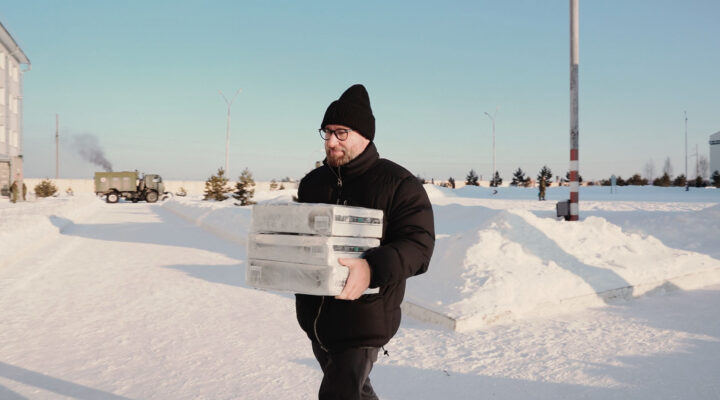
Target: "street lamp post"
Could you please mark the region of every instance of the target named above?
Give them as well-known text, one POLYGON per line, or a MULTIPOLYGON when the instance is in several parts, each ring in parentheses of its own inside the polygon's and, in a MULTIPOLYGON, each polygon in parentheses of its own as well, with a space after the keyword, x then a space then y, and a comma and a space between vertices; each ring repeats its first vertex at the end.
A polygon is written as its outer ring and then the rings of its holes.
POLYGON ((238 89, 232 99, 232 100, 228 101, 228 100, 220 89, 219 92, 224 99, 226 103, 227 107, 227 112, 226 133, 226 140, 225 163, 225 173, 229 175, 229 142, 230 130, 231 108, 232 104, 239 93, 240 93, 241 89, 238 89))
POLYGON ((495 177, 496 173, 496 169, 495 146, 495 118, 499 107, 495 107, 497 108, 492 116, 487 112, 483 113, 486 115, 491 119, 492 123, 492 128, 493 148, 493 169, 491 177, 490 184, 492 187, 495 177))
POLYGON ((687 167, 687 160, 688 156, 687 145, 687 122, 688 120, 686 111, 684 111, 685 119, 685 169, 686 187, 686 191, 689 191, 689 185, 687 167))

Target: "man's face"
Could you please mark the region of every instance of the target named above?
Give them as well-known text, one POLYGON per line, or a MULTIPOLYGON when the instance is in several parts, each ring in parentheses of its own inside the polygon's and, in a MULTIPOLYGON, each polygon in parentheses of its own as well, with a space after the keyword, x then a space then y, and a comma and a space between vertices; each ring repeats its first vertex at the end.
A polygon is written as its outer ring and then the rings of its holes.
MULTIPOLYGON (((370 142, 367 138, 355 131, 350 131, 348 135, 347 139, 343 141, 338 140, 335 135, 331 135, 329 139, 325 141, 325 148, 328 164, 334 167, 338 167, 346 164, 362 153, 370 142)), ((329 130, 348 129, 352 129, 343 125, 330 124, 324 127, 329 130)))

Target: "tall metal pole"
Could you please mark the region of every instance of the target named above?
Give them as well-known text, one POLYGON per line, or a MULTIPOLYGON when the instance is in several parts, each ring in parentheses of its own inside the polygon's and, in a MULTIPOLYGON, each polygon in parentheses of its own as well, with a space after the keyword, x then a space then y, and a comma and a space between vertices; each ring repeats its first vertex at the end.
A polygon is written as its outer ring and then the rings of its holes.
POLYGON ((570 70, 570 183, 570 210, 569 221, 579 221, 579 125, 578 116, 579 112, 578 79, 579 57, 579 0, 570 0, 570 57, 571 61, 570 70))
POLYGON ((495 181, 496 169, 495 140, 495 120, 499 107, 496 107, 496 109, 492 117, 489 113, 485 112, 485 116, 486 115, 490 118, 492 122, 493 156, 493 169, 490 182, 490 186, 493 186, 493 182, 495 181))
POLYGON ((688 112, 684 111, 685 117, 685 171, 686 187, 686 191, 689 191, 689 185, 687 167, 687 160, 688 156, 687 145, 687 121, 688 121, 687 117, 687 113, 688 112))
POLYGON ((232 100, 228 101, 224 94, 219 89, 219 92, 224 99, 226 103, 227 107, 227 112, 226 133, 226 140, 225 163, 225 173, 229 175, 229 142, 230 130, 231 108, 232 104, 239 93, 240 93, 241 89, 238 89, 235 94, 232 100))
POLYGON ((55 176, 56 180, 59 179, 59 114, 56 114, 56 133, 55 137, 56 151, 56 172, 55 176))

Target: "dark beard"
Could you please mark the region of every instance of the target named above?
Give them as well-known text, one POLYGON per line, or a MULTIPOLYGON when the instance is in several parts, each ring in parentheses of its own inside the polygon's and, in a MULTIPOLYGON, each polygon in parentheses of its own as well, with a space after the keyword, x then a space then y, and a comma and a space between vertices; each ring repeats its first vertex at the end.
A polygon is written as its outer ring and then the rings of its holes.
POLYGON ((343 155, 343 156, 338 159, 334 159, 330 157, 329 152, 330 151, 326 150, 326 158, 328 165, 332 166, 333 167, 339 167, 344 165, 350 162, 354 157, 350 154, 346 152, 343 155))

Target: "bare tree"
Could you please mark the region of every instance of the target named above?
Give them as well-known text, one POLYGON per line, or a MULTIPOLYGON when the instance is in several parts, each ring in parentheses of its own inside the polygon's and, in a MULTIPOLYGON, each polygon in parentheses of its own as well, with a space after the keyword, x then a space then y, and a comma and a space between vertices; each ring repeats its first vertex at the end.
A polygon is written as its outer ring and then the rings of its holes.
POLYGON ((709 162, 706 156, 704 155, 699 155, 698 157, 697 168, 696 174, 704 178, 709 176, 709 162))
POLYGON ((645 165, 644 168, 645 178, 650 182, 652 182, 654 178, 655 172, 655 166, 654 162, 651 158, 645 165))
POLYGON ((670 157, 667 157, 664 163, 663 169, 663 173, 666 174, 671 177, 673 173, 673 168, 671 162, 670 157))

